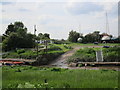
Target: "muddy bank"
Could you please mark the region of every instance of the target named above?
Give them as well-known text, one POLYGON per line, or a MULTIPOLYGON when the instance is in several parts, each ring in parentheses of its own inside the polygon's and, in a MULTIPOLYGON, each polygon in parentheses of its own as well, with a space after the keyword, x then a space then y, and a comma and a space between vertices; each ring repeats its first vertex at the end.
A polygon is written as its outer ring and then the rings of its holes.
POLYGON ((99 70, 103 69, 112 70, 120 71, 120 66, 106 66, 94 67, 87 66, 85 67, 67 67, 70 69, 82 69, 95 70, 99 70))

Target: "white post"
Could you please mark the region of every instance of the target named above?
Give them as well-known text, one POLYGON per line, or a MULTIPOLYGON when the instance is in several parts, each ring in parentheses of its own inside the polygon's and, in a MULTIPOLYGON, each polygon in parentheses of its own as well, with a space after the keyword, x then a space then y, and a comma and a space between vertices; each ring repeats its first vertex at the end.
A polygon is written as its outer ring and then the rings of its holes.
POLYGON ((103 62, 103 56, 102 49, 98 51, 96 51, 96 62, 103 62))

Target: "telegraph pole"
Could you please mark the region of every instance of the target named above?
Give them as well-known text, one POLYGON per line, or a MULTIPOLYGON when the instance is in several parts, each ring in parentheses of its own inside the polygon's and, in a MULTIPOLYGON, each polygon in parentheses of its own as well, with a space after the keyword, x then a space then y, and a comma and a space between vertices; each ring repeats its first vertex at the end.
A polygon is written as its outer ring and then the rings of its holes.
MULTIPOLYGON (((38 40, 36 38, 35 41, 37 44, 37 57, 38 55, 38 40)), ((37 29, 36 31, 36 25, 34 25, 34 34, 36 37, 36 33, 37 29)))

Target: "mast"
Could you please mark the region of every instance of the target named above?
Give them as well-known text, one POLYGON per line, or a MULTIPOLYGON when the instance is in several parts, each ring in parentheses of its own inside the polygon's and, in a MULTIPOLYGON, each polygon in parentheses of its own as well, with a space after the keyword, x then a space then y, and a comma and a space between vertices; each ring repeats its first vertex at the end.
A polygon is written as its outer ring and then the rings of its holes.
POLYGON ((81 23, 79 26, 79 33, 81 33, 81 23))
POLYGON ((110 34, 109 29, 108 17, 107 12, 106 13, 106 33, 109 35, 110 34))

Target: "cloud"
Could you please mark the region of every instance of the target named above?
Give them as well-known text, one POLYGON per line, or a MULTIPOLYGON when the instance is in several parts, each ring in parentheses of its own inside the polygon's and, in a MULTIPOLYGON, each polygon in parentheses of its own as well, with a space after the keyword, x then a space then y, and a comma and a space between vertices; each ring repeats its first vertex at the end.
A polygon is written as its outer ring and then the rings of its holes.
POLYGON ((72 14, 74 15, 87 14, 94 12, 98 12, 103 10, 103 7, 100 5, 98 5, 93 2, 73 2, 67 6, 67 11, 72 14))
POLYGON ((4 12, 6 11, 2 9, 2 12, 4 12))
POLYGON ((48 24, 55 21, 56 20, 52 17, 54 16, 46 15, 41 15, 43 16, 39 16, 38 19, 40 24, 48 24))
MULTIPOLYGON (((0 33, 3 33, 8 25, 8 24, 13 23, 16 21, 22 21, 27 28, 28 28, 28 32, 29 32, 33 33, 34 31, 33 25, 37 25, 37 33, 43 32, 41 33, 46 33, 46 32, 50 34, 52 38, 62 38, 67 39, 69 31, 73 29, 79 32, 79 26, 81 23, 81 32, 84 34, 91 32, 92 32, 95 30, 99 30, 102 32, 106 31, 105 30, 105 8, 110 6, 108 5, 106 6, 107 3, 103 3, 99 5, 99 3, 97 2, 72 2, 68 4, 68 2, 60 2, 62 3, 54 2, 48 3, 39 2, 41 3, 31 2, 15 2, 17 3, 13 5, 11 4, 3 5, 3 7, 2 9, 6 11, 4 12, 2 12, 2 21, 3 21, 2 25, 3 29, 1 29, 0 33)), ((115 35, 116 35, 117 25, 117 17, 112 17, 112 13, 110 18, 109 16, 108 18, 110 22, 110 30, 114 30, 112 31, 111 32, 115 35)), ((113 5, 112 8, 108 8, 109 10, 108 16, 110 14, 111 10, 115 11, 116 9, 115 7, 113 10, 113 5)), ((114 4, 110 4, 112 5, 114 4)))
POLYGON ((7 1, 4 1, 0 2, 0 4, 5 5, 12 5, 16 3, 17 2, 7 1))
POLYGON ((44 7, 44 3, 42 2, 39 3, 35 2, 1 2, 5 4, 3 5, 2 3, 2 9, 8 12, 19 12, 17 11, 21 12, 25 12, 26 10, 26 12, 31 11, 36 11, 36 10, 41 8, 44 7))
POLYGON ((5 5, 12 4, 12 2, 1 2, 2 5, 5 5))
POLYGON ((37 9, 38 7, 37 3, 33 2, 34 3, 26 2, 17 2, 15 6, 15 8, 21 11, 33 11, 37 9))
POLYGON ((107 11, 109 13, 113 15, 116 15, 118 12, 118 2, 99 2, 101 3, 96 3, 96 4, 104 6, 103 7, 105 12, 107 11))
POLYGON ((31 11, 29 9, 21 8, 17 10, 20 10, 18 11, 24 12, 31 11))

